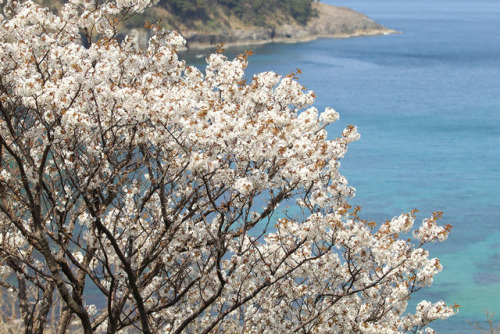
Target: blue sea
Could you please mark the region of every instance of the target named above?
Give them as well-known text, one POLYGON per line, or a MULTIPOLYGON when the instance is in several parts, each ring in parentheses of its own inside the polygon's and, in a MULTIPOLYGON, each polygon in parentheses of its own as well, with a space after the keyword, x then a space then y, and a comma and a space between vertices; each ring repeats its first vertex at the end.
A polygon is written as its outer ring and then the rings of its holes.
POLYGON ((317 94, 316 106, 320 109, 330 105, 340 113, 342 119, 328 128, 331 138, 338 135, 346 124, 355 124, 363 137, 352 145, 342 164, 342 172, 358 191, 352 203, 362 206, 362 216, 381 222, 414 208, 419 210, 419 221, 437 210, 445 212, 442 222, 455 226, 447 242, 431 245, 431 256, 440 258, 445 269, 436 278, 432 287, 421 290, 414 298, 413 307, 421 299, 461 304, 460 313, 449 320, 436 322, 431 326, 441 333, 474 333, 470 322, 485 322, 484 310, 497 313, 500 324, 500 1, 496 0, 384 0, 372 1, 360 0, 330 1, 323 2, 349 7, 364 13, 385 26, 403 32, 393 35, 344 39, 323 39, 299 44, 274 44, 226 49, 228 54, 235 54, 250 48, 256 54, 250 58, 248 74, 272 70, 284 75, 301 68, 300 82, 317 94))

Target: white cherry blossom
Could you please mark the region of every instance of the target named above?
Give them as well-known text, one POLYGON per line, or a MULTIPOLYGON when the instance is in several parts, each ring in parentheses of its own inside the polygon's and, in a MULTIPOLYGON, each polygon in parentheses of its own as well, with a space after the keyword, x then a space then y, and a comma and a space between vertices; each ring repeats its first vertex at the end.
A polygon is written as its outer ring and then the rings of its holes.
POLYGON ((292 74, 285 76, 272 72, 256 74, 247 84, 244 79, 248 53, 230 60, 222 54, 210 55, 203 71, 186 65, 176 54, 185 41, 179 34, 153 26, 148 47, 141 50, 130 36, 118 41, 121 20, 156 3, 148 0, 70 0, 57 15, 31 1, 7 1, 0 19, 0 272, 14 275, 16 282, 1 285, 17 298, 26 328, 43 329, 56 309, 58 333, 66 333, 73 318, 78 320, 84 333, 114 333, 138 327, 144 333, 218 332, 273 333, 304 332, 341 333, 379 333, 432 332, 427 326, 434 320, 447 318, 457 311, 443 302, 421 302, 414 313, 406 313, 407 301, 414 292, 433 283, 433 277, 443 268, 438 259, 431 258, 424 244, 446 239, 451 227, 438 225, 438 212, 414 230, 414 241, 403 236, 413 230, 415 211, 380 224, 363 220, 349 203, 355 192, 338 170, 350 143, 360 138, 355 126, 347 126, 336 139, 329 140, 326 127, 340 117, 331 107, 321 113, 313 106, 315 94, 305 89, 292 74))

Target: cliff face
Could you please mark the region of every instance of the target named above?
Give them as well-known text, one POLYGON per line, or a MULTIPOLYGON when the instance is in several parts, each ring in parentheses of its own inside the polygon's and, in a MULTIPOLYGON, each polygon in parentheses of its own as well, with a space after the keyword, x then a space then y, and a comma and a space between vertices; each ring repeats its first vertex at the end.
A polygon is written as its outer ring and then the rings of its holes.
POLYGON ((365 15, 344 7, 338 7, 320 3, 315 3, 314 6, 317 10, 319 15, 309 21, 306 25, 301 25, 292 23, 269 28, 257 27, 237 27, 237 25, 222 28, 218 31, 214 32, 185 30, 180 32, 187 41, 187 47, 191 49, 195 49, 211 47, 221 43, 228 45, 260 44, 272 42, 295 42, 311 40, 322 37, 337 38, 344 38, 356 36, 366 36, 396 33, 394 30, 388 29, 373 21, 365 15))

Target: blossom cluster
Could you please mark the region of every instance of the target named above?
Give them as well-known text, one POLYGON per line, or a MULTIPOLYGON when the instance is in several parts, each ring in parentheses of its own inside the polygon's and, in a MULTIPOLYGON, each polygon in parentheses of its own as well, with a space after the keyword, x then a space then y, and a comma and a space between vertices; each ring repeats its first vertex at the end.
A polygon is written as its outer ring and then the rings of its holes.
POLYGON ((424 249, 425 243, 445 240, 450 228, 438 226, 439 213, 428 219, 413 233, 418 243, 398 237, 414 229, 414 213, 404 214, 380 225, 360 219, 348 203, 355 192, 338 170, 349 144, 360 137, 355 126, 347 126, 336 139, 328 139, 326 128, 340 117, 331 107, 321 112, 313 106, 315 96, 290 75, 267 72, 254 75, 248 83, 244 80, 247 54, 231 60, 219 53, 209 56, 203 72, 179 59, 177 49, 185 42, 179 34, 153 26, 148 48, 140 49, 131 37, 117 38, 121 21, 153 4, 150 0, 70 0, 57 15, 29 0, 8 2, 0 18, 0 243, 1 273, 15 273, 19 283, 8 287, 22 298, 20 306, 36 300, 32 317, 25 316, 26 326, 43 326, 58 294, 62 304, 58 332, 66 332, 72 317, 77 316, 85 333, 118 331, 139 326, 144 333, 214 332, 282 333, 295 331, 318 332, 401 333, 423 329, 433 320, 447 318, 456 312, 442 302, 420 302, 415 314, 405 313, 410 295, 430 283, 443 266, 424 249), (99 308, 87 298, 89 289, 95 289, 107 307, 99 308), (294 215, 285 208, 296 201, 294 215))

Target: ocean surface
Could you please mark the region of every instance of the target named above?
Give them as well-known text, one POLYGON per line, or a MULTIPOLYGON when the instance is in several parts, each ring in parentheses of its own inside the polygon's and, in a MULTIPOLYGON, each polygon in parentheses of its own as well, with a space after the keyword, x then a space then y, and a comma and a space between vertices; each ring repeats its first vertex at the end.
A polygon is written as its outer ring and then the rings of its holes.
MULTIPOLYGON (((412 309, 421 298, 433 301, 443 300, 452 305, 456 303, 461 305, 459 314, 449 320, 436 322, 431 326, 440 333, 475 333, 469 322, 485 322, 484 310, 497 313, 500 324, 500 1, 424 0, 333 1, 324 2, 355 9, 366 14, 385 26, 403 32, 393 35, 336 40, 322 39, 305 43, 230 48, 226 50, 230 56, 251 48, 255 55, 250 58, 248 74, 272 70, 284 75, 301 68, 300 82, 317 94, 316 106, 321 110, 327 106, 336 108, 342 119, 328 128, 331 138, 337 136, 347 124, 355 124, 363 137, 352 145, 342 164, 342 172, 358 191, 352 203, 362 206, 362 216, 381 222, 414 208, 419 210, 419 221, 437 210, 445 212, 442 223, 454 225, 451 235, 447 242, 431 245, 431 256, 440 258, 445 269, 436 277, 433 286, 422 290, 412 299, 412 309)), ((183 56, 191 63, 202 64, 204 53, 200 51, 183 56)))

